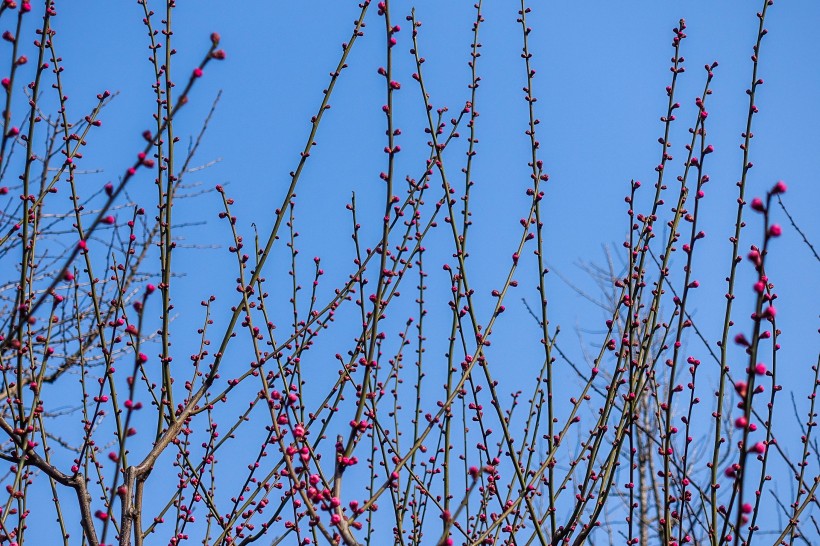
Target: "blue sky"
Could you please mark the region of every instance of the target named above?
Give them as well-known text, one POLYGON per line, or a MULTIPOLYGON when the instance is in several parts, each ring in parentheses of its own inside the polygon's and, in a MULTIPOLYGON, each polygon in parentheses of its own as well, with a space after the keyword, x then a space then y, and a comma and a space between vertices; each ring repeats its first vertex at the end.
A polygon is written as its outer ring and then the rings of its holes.
MULTIPOLYGON (((745 115, 751 48, 756 30, 755 4, 698 2, 675 5, 641 1, 629 6, 601 3, 551 3, 531 13, 532 39, 543 159, 551 176, 549 191, 550 221, 562 234, 549 261, 566 275, 577 275, 576 261, 602 261, 601 244, 621 242, 625 220, 623 198, 629 179, 653 180, 668 73, 671 29, 682 16, 689 26, 683 51, 688 69, 678 95, 684 106, 677 126, 682 144, 703 79, 702 64, 718 61, 710 109, 709 139, 714 145, 704 217, 708 219, 708 254, 721 255, 732 220, 732 199, 741 161, 739 146, 745 115)), ((200 59, 212 30, 220 31, 229 60, 209 66, 179 124, 194 135, 218 89, 223 98, 198 157, 202 163, 219 157, 221 163, 197 175, 206 186, 224 182, 241 206, 240 217, 265 228, 301 149, 312 116, 358 9, 354 3, 333 1, 246 4, 242 9, 225 9, 222 3, 203 1, 176 9, 177 71, 181 78, 200 59)), ((786 203, 807 234, 818 233, 812 132, 820 113, 815 97, 820 78, 811 61, 818 52, 813 29, 820 16, 820 7, 812 1, 776 3, 770 13, 760 73, 766 82, 759 93, 750 188, 753 196, 781 178, 790 185, 786 203)), ((103 9, 90 0, 61 5, 58 41, 63 45, 68 89, 116 89, 121 94, 105 113, 105 140, 89 151, 89 163, 114 171, 137 148, 153 107, 140 6, 103 9)), ((525 106, 520 89, 524 82, 514 4, 492 3, 484 8, 486 20, 481 29, 479 151, 476 180, 476 241, 485 227, 497 237, 515 236, 515 226, 526 201, 522 190, 526 168, 525 106)), ((382 85, 375 69, 383 64, 383 34, 374 19, 353 52, 321 131, 299 195, 334 223, 348 221, 343 206, 354 188, 366 199, 381 170, 382 85)), ((428 84, 434 105, 458 109, 467 97, 471 8, 454 3, 422 2, 416 5, 428 84)), ((404 87, 397 100, 403 147, 424 153, 418 90, 412 84, 408 32, 399 33, 398 73, 404 87)), ((784 268, 779 286, 782 299, 806 284, 817 270, 795 233, 789 229, 773 251, 801 264, 784 268)), ((803 339, 815 331, 813 305, 796 323, 803 339)), ((188 252, 193 273, 201 261, 219 260, 220 252, 188 252)), ((405 155, 400 166, 403 173, 417 173, 418 158, 405 155)), ((216 200, 206 196, 192 204, 191 219, 216 200)), ((212 223, 196 232, 207 241, 222 230, 212 223)), ((76 105, 91 105, 93 93, 72 93, 76 105)), ((301 230, 305 246, 319 233, 305 224, 301 230)), ((701 293, 724 291, 720 282, 706 283, 701 293)), ((394 5, 400 23, 411 4, 394 5)), ((493 245, 478 245, 472 250, 478 262, 482 248, 493 245)), ((333 230, 340 240, 348 240, 345 230, 333 230)), ((556 285, 555 299, 566 288, 556 285)), ((571 311, 561 322, 575 320, 571 311)))
MULTIPOLYGON (((669 78, 671 30, 684 17, 688 27, 683 49, 687 69, 676 95, 682 104, 673 136, 674 176, 682 171, 683 146, 696 112, 694 100, 704 85, 704 64, 719 61, 709 100, 708 142, 714 145, 701 220, 707 234, 694 265, 700 285, 690 306, 699 325, 716 341, 722 321, 726 275, 742 156, 739 148, 745 117, 759 2, 594 2, 544 2, 529 16, 542 158, 551 178, 545 189, 549 267, 581 289, 598 296, 596 285, 579 264, 606 265, 605 244, 618 254, 627 228, 625 196, 632 178, 643 181, 645 199, 654 180, 669 78)), ((181 3, 175 12, 176 73, 182 82, 208 48, 210 32, 219 31, 228 59, 209 65, 176 123, 183 140, 196 133, 218 91, 223 95, 197 157, 200 163, 219 162, 187 177, 205 188, 225 184, 247 241, 252 238, 251 222, 267 234, 309 130, 309 123, 359 10, 353 1, 227 3, 201 0, 181 3)), ((356 191, 365 247, 377 242, 383 189, 378 173, 384 169, 384 84, 376 69, 384 64, 384 32, 374 10, 339 83, 297 193, 297 227, 300 232, 301 272, 310 271, 313 255, 323 259, 325 296, 353 270, 349 215, 344 206, 356 191)), ((520 31, 514 2, 485 2, 481 41, 478 135, 471 243, 472 283, 484 300, 483 316, 489 316, 489 290, 500 287, 528 205, 528 148, 520 31)), ((754 121, 749 197, 760 195, 782 178, 790 188, 783 201, 809 239, 820 244, 816 138, 820 117, 817 26, 820 22, 820 2, 778 2, 770 9, 760 68, 759 114, 754 121)), ((103 128, 92 136, 82 167, 103 170, 84 179, 90 193, 116 177, 143 146, 141 132, 151 126, 154 101, 141 9, 137 4, 82 0, 60 4, 55 24, 71 108, 84 113, 104 88, 120 94, 103 112, 103 128)), ((783 366, 793 367, 783 384, 801 386, 817 357, 820 266, 778 208, 773 215, 785 230, 771 250, 768 274, 777 287, 783 366)), ((199 301, 214 293, 225 309, 236 302, 225 224, 217 221, 218 195, 209 193, 179 202, 175 214, 179 222, 207 222, 181 230, 185 245, 174 258, 182 276, 174 287, 178 334, 198 328, 199 301)), ((427 85, 433 105, 457 113, 469 96, 467 64, 474 13, 469 2, 424 1, 415 4, 427 85)), ((421 174, 426 154, 423 113, 409 49, 409 2, 393 1, 394 22, 405 27, 397 36, 395 78, 403 84, 395 102, 402 152, 397 162, 398 179, 421 174)), ((520 299, 537 300, 533 280, 520 273, 521 287, 506 300, 507 312, 494 331, 504 392, 520 389, 517 363, 538 360, 537 330, 520 299)), ((603 326, 604 314, 557 275, 548 276, 552 325, 562 325, 562 347, 579 360, 603 326)), ((441 268, 451 250, 447 246, 429 255, 432 295, 446 324, 447 281, 441 268)), ((743 263, 736 318, 740 326, 752 310, 751 267, 743 263)), ((146 172, 128 187, 134 198, 149 203, 155 191, 146 172)), ((749 214, 743 249, 761 240, 760 218, 749 214)), ((328 357, 347 348, 351 341, 341 335, 318 347, 328 357)), ((452 153, 450 173, 458 173, 462 156, 452 153)), ((703 359, 705 349, 692 339, 689 350, 703 359)), ((176 347, 183 355, 192 350, 181 334, 176 347)), ((429 352, 441 355, 442 340, 434 340, 429 352)), ((283 270, 268 277, 287 281, 283 270)), ((447 242, 440 227, 436 241, 447 242)))

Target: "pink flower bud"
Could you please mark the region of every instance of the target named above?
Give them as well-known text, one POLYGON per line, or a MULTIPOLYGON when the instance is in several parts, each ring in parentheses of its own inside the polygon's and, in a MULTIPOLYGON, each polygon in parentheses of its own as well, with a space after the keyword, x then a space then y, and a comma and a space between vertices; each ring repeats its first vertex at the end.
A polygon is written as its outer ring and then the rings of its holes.
POLYGON ((773 194, 780 194, 785 193, 787 189, 787 185, 782 181, 778 181, 772 189, 771 192, 773 194))

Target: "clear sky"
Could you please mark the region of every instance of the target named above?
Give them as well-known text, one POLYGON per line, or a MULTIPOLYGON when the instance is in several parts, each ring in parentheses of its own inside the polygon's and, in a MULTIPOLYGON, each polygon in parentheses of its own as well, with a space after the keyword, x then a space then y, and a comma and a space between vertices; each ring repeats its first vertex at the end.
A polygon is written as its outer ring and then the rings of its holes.
MULTIPOLYGON (((604 312, 576 292, 573 285, 598 299, 603 297, 581 265, 606 266, 608 244, 619 266, 628 223, 624 199, 632 179, 643 181, 645 206, 659 157, 673 27, 686 18, 685 67, 677 94, 682 105, 673 134, 673 172, 666 179, 672 193, 696 111, 694 103, 704 84, 704 64, 718 61, 709 101, 708 140, 715 148, 706 170, 710 176, 700 221, 707 235, 693 263, 700 285, 689 307, 714 347, 722 326, 725 284, 742 157, 739 146, 745 123, 759 2, 667 1, 536 3, 529 18, 542 158, 551 179, 545 189, 551 324, 562 326, 561 347, 580 362, 603 328, 604 312)), ((177 78, 183 82, 210 45, 209 34, 218 30, 228 59, 208 66, 176 123, 183 141, 196 134, 218 91, 223 95, 194 163, 218 162, 187 177, 207 189, 222 183, 232 198, 245 240, 252 240, 252 223, 267 234, 309 132, 309 123, 359 10, 356 2, 335 0, 277 2, 180 1, 174 16, 177 78)), ((313 256, 320 256, 325 273, 323 297, 353 271, 349 213, 344 206, 356 192, 365 247, 377 243, 384 188, 378 174, 385 169, 384 84, 376 69, 384 64, 385 39, 381 20, 372 9, 365 32, 351 52, 296 195, 301 271, 310 271, 313 256)), ((472 281, 489 316, 491 289, 500 287, 520 231, 519 219, 527 213, 528 162, 527 112, 521 89, 526 83, 516 2, 485 2, 481 38, 478 143, 473 178, 472 281)), ((783 202, 813 244, 820 245, 817 128, 820 124, 819 3, 811 0, 777 1, 769 13, 759 75, 765 82, 758 92, 748 197, 761 195, 781 178, 789 185, 783 202)), ((102 115, 103 127, 93 134, 81 167, 102 172, 85 177, 89 194, 119 174, 144 144, 140 133, 151 126, 155 101, 142 10, 135 2, 77 0, 58 4, 56 44, 63 58, 65 85, 75 114, 89 109, 104 88, 119 94, 102 115)), ((468 59, 474 13, 470 2, 392 1, 395 23, 405 27, 397 36, 395 79, 402 84, 395 107, 402 151, 397 163, 397 180, 421 175, 427 153, 423 108, 413 74, 409 25, 404 19, 415 5, 426 80, 433 105, 457 114, 469 97, 468 59)), ((783 235, 772 246, 768 272, 777 291, 785 386, 802 388, 817 357, 820 265, 778 207, 773 218, 783 226, 783 235)), ((185 239, 174 260, 184 277, 176 280, 173 296, 179 314, 174 333, 195 332, 200 318, 199 301, 214 293, 224 309, 236 303, 226 226, 216 218, 221 203, 214 192, 179 201, 174 217, 192 225, 179 232, 185 239)), ((521 389, 518 363, 539 360, 537 329, 520 298, 536 302, 535 280, 520 272, 521 287, 506 302, 507 311, 496 327, 494 347, 503 392, 521 389)), ((440 324, 447 324, 448 282, 440 266, 451 259, 446 245, 428 256, 432 298, 439 298, 440 324)), ((743 263, 735 320, 748 322, 753 302, 751 267, 743 263)), ((145 172, 128 187, 134 200, 150 202, 155 190, 145 172)), ((349 347, 350 337, 331 338, 318 348, 327 359, 349 347)), ((749 214, 743 249, 761 240, 760 217, 749 214)), ((452 151, 450 173, 458 175, 464 156, 452 151)), ((689 351, 705 361, 706 349, 689 339, 689 351)), ((431 358, 442 355, 443 339, 431 340, 431 358)), ((181 335, 176 346, 182 355, 192 352, 181 335)), ((440 228, 435 240, 444 245, 450 235, 440 228)), ((781 419, 794 419, 785 402, 781 419)), ((286 281, 285 269, 268 276, 286 281)), ((680 276, 682 260, 672 266, 680 276)))
MULTIPOLYGON (((741 160, 740 135, 744 125, 751 66, 749 58, 757 27, 755 3, 688 2, 683 4, 643 1, 625 5, 608 2, 553 2, 530 14, 537 109, 545 170, 552 176, 548 191, 549 223, 556 232, 549 261, 559 272, 586 282, 574 263, 604 261, 601 244, 621 244, 626 220, 623 199, 630 179, 653 181, 668 77, 671 30, 683 16, 688 26, 683 52, 688 70, 679 87, 680 111, 676 143, 683 143, 704 78, 703 64, 718 60, 710 103, 709 140, 716 148, 708 170, 712 180, 704 202, 707 236, 699 266, 724 268, 741 160)), ((218 30, 228 53, 227 62, 209 65, 178 125, 193 136, 218 90, 223 97, 198 157, 202 163, 219 158, 220 163, 194 176, 207 187, 222 182, 237 200, 240 219, 266 229, 306 137, 309 123, 358 9, 355 2, 251 2, 225 9, 225 3, 203 0, 176 8, 177 72, 182 79, 207 47, 209 32, 218 30)), ((759 194, 780 178, 790 184, 786 204, 807 235, 818 234, 815 130, 819 118, 816 26, 820 19, 819 3, 807 1, 777 2, 770 11, 761 65, 760 113, 755 119, 750 194, 759 194)), ((349 59, 350 68, 340 81, 299 192, 304 256, 322 255, 329 270, 349 248, 345 205, 354 189, 361 199, 381 199, 378 177, 383 145, 382 82, 375 70, 383 64, 383 31, 374 18, 349 59), (327 221, 323 230, 309 219, 308 209, 327 221)), ((483 10, 479 134, 475 181, 475 258, 478 262, 511 242, 525 203, 526 153, 524 83, 515 3, 489 2, 483 10)), ((153 101, 141 9, 85 0, 60 5, 58 33, 73 105, 92 105, 95 91, 106 88, 121 94, 105 113, 105 139, 88 152, 88 165, 110 171, 96 178, 109 178, 140 144, 140 134, 149 124, 153 101)), ((468 97, 468 58, 473 10, 467 3, 417 2, 427 83, 435 106, 457 111, 468 97)), ((812 301, 815 305, 795 305, 791 333, 798 340, 815 339, 817 291, 808 290, 818 273, 816 262, 790 226, 773 250, 773 278, 784 304, 812 301)), ((398 34, 397 75, 404 86, 397 99, 402 148, 410 152, 400 158, 400 173, 416 176, 425 140, 418 89, 410 78, 409 32, 398 34)), ((570 290, 553 277, 554 319, 567 326, 588 319, 580 311, 570 290)), ((222 260, 222 251, 180 251, 178 264, 194 277, 205 263, 222 260)), ((214 196, 204 196, 179 207, 178 217, 194 220, 217 205, 214 196)), ((223 229, 214 222, 185 234, 191 243, 210 243, 223 229)), ((718 269, 700 290, 705 305, 725 290, 718 269)), ((393 6, 400 24, 412 4, 396 1, 393 6)), ((201 284, 191 281, 190 298, 200 299, 201 284)))

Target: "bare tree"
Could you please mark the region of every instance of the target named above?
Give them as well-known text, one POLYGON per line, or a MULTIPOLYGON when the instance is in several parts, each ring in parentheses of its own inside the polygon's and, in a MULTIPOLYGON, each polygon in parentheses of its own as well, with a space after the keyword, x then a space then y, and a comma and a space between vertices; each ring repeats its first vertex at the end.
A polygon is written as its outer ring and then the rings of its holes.
POLYGON ((710 309, 724 317, 719 332, 700 327, 690 301, 699 284, 694 258, 704 237, 701 203, 709 176, 709 98, 718 63, 706 64, 701 76, 684 74, 685 20, 673 29, 670 74, 656 176, 649 188, 632 179, 626 198, 629 222, 622 251, 603 268, 587 266, 599 282, 605 329, 584 336, 585 359, 574 357, 565 334, 549 320, 548 242, 558 236, 545 228, 548 172, 541 148, 529 9, 522 0, 518 14, 528 145, 527 201, 514 247, 499 251, 506 275, 488 294, 478 288, 471 199, 480 128, 482 1, 472 8, 466 99, 454 111, 434 107, 425 71, 423 26, 408 4, 364 1, 323 92, 269 230, 239 220, 229 186, 193 190, 189 177, 203 166, 193 162, 215 107, 197 95, 197 83, 226 55, 215 32, 205 43, 199 65, 183 68, 174 60, 173 0, 154 10, 142 0, 157 106, 141 152, 127 160, 117 178, 81 195, 83 149, 94 144, 106 105, 116 98, 104 90, 90 112, 75 113, 63 85, 55 4, 6 1, 0 5, 0 20, 17 28, 2 35, 10 47, 0 162, 0 329, 0 411, 2 478, 8 495, 0 508, 0 545, 21 545, 45 534, 64 544, 314 544, 654 544, 810 544, 820 538, 813 514, 819 466, 814 432, 819 359, 807 380, 809 405, 798 442, 780 436, 773 408, 782 406, 775 282, 767 273, 767 255, 782 233, 776 201, 799 231, 786 206, 786 184, 776 181, 762 197, 751 196, 752 139, 769 0, 762 2, 753 54, 731 249, 725 260, 726 298, 710 309), (296 195, 336 88, 368 21, 384 35, 384 149, 380 203, 373 210, 350 198, 351 263, 341 283, 326 282, 323 258, 302 259, 298 225, 317 225, 310 196, 296 195), (204 290, 200 308, 175 308, 180 237, 192 219, 174 216, 174 204, 184 198, 218 200, 235 286, 234 300, 225 303, 204 290), (523 298, 533 321, 520 326, 536 347, 512 388, 498 380, 499 370, 511 366, 510 347, 493 346, 494 330, 517 295, 520 277, 537 287, 523 298), (395 98, 411 89, 418 93, 426 147, 413 172, 404 172, 395 98), (682 107, 676 92, 683 76, 703 79, 693 109, 682 107), (143 204, 128 191, 138 176, 154 177, 155 201, 143 204), (399 32, 411 43, 412 78, 403 78, 397 66, 399 32), (689 124, 681 162, 671 156, 675 123, 689 124), (204 121, 194 132, 176 122, 181 108, 197 109, 204 121), (741 267, 755 275, 753 290, 738 288, 741 267), (737 317, 736 298, 754 304, 752 317, 737 317), (36 62, 33 81, 20 82, 20 66, 36 62), (26 22, 37 18, 36 40, 23 39, 26 22), (743 229, 752 214, 764 228, 756 234, 743 229), (180 355, 179 345, 198 347, 191 355, 180 355))

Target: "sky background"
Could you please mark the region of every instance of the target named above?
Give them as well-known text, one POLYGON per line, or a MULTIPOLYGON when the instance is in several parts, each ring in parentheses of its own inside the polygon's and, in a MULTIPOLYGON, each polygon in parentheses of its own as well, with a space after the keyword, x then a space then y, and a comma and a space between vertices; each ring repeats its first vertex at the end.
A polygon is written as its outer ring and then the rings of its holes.
MULTIPOLYGON (((707 168, 712 179, 703 202, 706 232, 700 267, 725 263, 741 160, 740 135, 745 122, 751 51, 757 27, 755 2, 732 3, 690 2, 685 4, 635 2, 626 7, 606 2, 555 3, 536 8, 529 18, 532 34, 541 156, 551 177, 548 192, 549 225, 556 234, 549 262, 565 275, 580 276, 573 263, 602 261, 601 244, 620 243, 625 232, 625 196, 630 179, 653 182, 666 99, 663 88, 668 84, 671 30, 683 16, 688 26, 683 52, 688 70, 679 85, 680 113, 674 145, 683 144, 704 79, 703 64, 718 61, 709 108, 709 141, 716 149, 707 168)), ((178 79, 182 80, 207 48, 209 32, 219 30, 229 60, 210 65, 177 123, 183 134, 194 135, 218 90, 224 94, 198 157, 202 164, 218 158, 220 163, 192 177, 209 187, 222 182, 237 201, 240 220, 267 228, 297 159, 342 42, 347 40, 358 9, 351 1, 247 3, 240 9, 224 9, 223 2, 182 3, 175 13, 178 79)), ((820 19, 820 4, 808 1, 778 3, 770 10, 760 72, 766 83, 758 91, 759 114, 755 119, 749 194, 758 195, 780 178, 790 184, 786 205, 807 234, 817 234, 814 131, 820 112, 817 97, 820 75, 815 65, 818 49, 813 30, 820 19)), ((374 18, 355 47, 318 136, 318 144, 297 194, 327 225, 317 226, 303 210, 302 241, 306 257, 313 245, 337 236, 339 244, 325 248, 347 250, 348 229, 321 229, 328 225, 350 227, 344 206, 355 189, 361 202, 381 202, 378 174, 383 168, 383 83, 375 69, 384 64, 384 35, 374 18)), ((76 109, 92 105, 97 90, 108 89, 121 93, 105 113, 104 137, 88 150, 88 165, 107 170, 99 179, 111 178, 141 145, 140 133, 149 126, 154 103, 141 10, 81 0, 60 6, 58 44, 63 44, 66 85, 76 109)), ((476 159, 475 234, 474 258, 483 262, 482 251, 509 247, 525 202, 527 144, 523 73, 515 4, 494 1, 485 6, 481 35, 478 155, 476 159)), ((456 112, 469 97, 467 64, 474 10, 462 2, 421 2, 415 5, 422 26, 420 39, 432 104, 456 112)), ((405 85, 397 98, 397 115, 404 134, 399 141, 408 153, 399 158, 399 172, 417 177, 425 142, 418 89, 413 84, 408 32, 398 33, 397 78, 405 85)), ((816 297, 806 290, 816 275, 816 263, 790 228, 773 249, 772 266, 787 257, 790 265, 772 276, 785 302, 790 293, 816 297)), ((177 263, 191 274, 225 255, 218 251, 179 252, 177 263)), ((219 201, 212 195, 178 206, 177 218, 196 220, 219 201)), ((213 221, 208 226, 185 234, 193 242, 210 242, 225 232, 213 221)), ((804 338, 816 330, 816 306, 807 305, 796 326, 804 338)), ((699 294, 721 294, 724 290, 720 278, 705 284, 699 294)), ((395 3, 395 18, 400 25, 411 4, 395 3)), ((553 298, 575 297, 554 279, 553 298)), ((560 322, 573 319, 575 305, 560 322)), ((334 255, 318 252, 330 264, 334 255)))
MULTIPOLYGON (((684 17, 688 27, 682 51, 687 71, 679 81, 677 98, 682 104, 672 137, 676 159, 669 186, 680 172, 687 134, 704 81, 703 64, 719 61, 708 102, 708 140, 716 149, 705 168, 712 180, 706 187, 701 223, 707 235, 694 262, 701 285, 690 309, 714 333, 722 322, 722 299, 742 156, 740 134, 745 124, 758 3, 687 2, 579 3, 556 2, 537 7, 529 16, 539 127, 542 159, 551 178, 547 188, 546 211, 550 267, 594 295, 596 286, 578 264, 605 264, 604 245, 620 245, 627 227, 624 198, 631 178, 652 185, 658 160, 671 52, 671 29, 684 17)), ((222 2, 181 3, 175 12, 176 73, 182 82, 209 46, 209 32, 220 31, 228 61, 210 64, 176 123, 181 135, 195 136, 218 90, 223 96, 197 158, 203 164, 218 159, 219 163, 188 178, 207 188, 223 183, 237 203, 235 211, 245 229, 253 222, 265 234, 279 205, 325 87, 359 10, 354 2, 251 2, 227 10, 222 2)), ((365 36, 355 45, 297 192, 297 225, 303 257, 321 256, 329 279, 343 279, 351 270, 350 218, 344 207, 354 190, 363 211, 383 200, 379 171, 384 170, 383 81, 375 70, 385 62, 382 22, 370 14, 365 36)), ((479 264, 473 282, 486 292, 500 284, 506 264, 496 271, 488 266, 509 255, 518 235, 518 220, 526 212, 527 158, 525 83, 516 3, 488 2, 480 32, 478 148, 474 174, 472 259, 479 264)), ((810 240, 818 240, 816 128, 820 119, 818 48, 814 30, 820 21, 820 4, 809 1, 775 3, 769 14, 759 74, 766 82, 758 91, 748 197, 760 195, 782 178, 790 187, 784 202, 810 240)), ((104 114, 103 137, 87 150, 86 165, 106 171, 87 180, 90 187, 111 179, 142 145, 141 132, 150 126, 154 102, 141 9, 84 0, 60 6, 57 41, 63 47, 66 86, 73 106, 83 112, 102 88, 120 93, 104 114)), ((468 98, 469 71, 467 64, 474 13, 470 3, 420 2, 415 4, 427 85, 434 105, 456 113, 468 98)), ((818 264, 778 209, 775 220, 787 225, 784 236, 773 245, 769 268, 780 298, 783 344, 806 366, 817 356, 818 264)), ((397 124, 403 131, 397 174, 419 177, 427 151, 420 95, 410 76, 414 70, 405 18, 414 4, 396 1, 393 6, 395 23, 404 25, 396 52, 396 78, 404 85, 396 98, 397 124)), ((214 277, 226 257, 224 250, 193 249, 176 252, 176 264, 188 277, 177 285, 178 310, 212 292, 232 291, 232 283, 214 277)), ((564 346, 572 347, 575 328, 590 329, 603 323, 595 308, 555 275, 549 277, 552 322, 564 328, 564 346)), ((229 244, 224 226, 214 221, 220 202, 213 193, 177 205, 175 216, 181 221, 209 221, 183 233, 190 245, 229 244)), ((497 331, 529 320, 517 297, 535 298, 531 291, 511 298, 507 315, 497 331)), ((364 232, 376 239, 381 205, 361 217, 364 232)), ((743 250, 760 241, 760 219, 751 214, 743 250)), ((137 197, 140 183, 153 191, 146 174, 128 189, 137 197)), ((739 302, 738 312, 747 315, 752 299, 739 302)), ((454 174, 462 160, 452 152, 454 174)))
MULTIPOLYGON (((706 63, 719 61, 708 102, 708 142, 716 147, 705 169, 711 178, 702 205, 701 226, 707 233, 693 264, 699 284, 689 308, 714 345, 723 321, 724 292, 742 157, 740 135, 745 125, 758 1, 616 2, 590 1, 537 3, 529 17, 541 155, 550 176, 545 201, 548 262, 554 273, 548 277, 551 323, 562 327, 561 347, 580 361, 603 327, 604 312, 572 287, 602 297, 582 265, 606 265, 608 245, 618 266, 628 225, 624 197, 633 178, 644 183, 640 205, 646 207, 659 158, 670 63, 672 30, 685 17, 688 37, 682 48, 686 69, 676 95, 682 104, 672 138, 674 159, 667 177, 670 204, 696 111, 694 100, 703 87, 706 63)), ((266 234, 279 207, 328 80, 359 11, 355 2, 335 0, 230 3, 202 0, 180 3, 174 14, 177 81, 183 82, 209 46, 209 33, 219 31, 228 59, 210 64, 175 123, 180 137, 195 136, 218 91, 223 95, 194 163, 219 162, 186 178, 206 189, 221 183, 236 201, 234 210, 246 239, 252 239, 251 222, 266 234)), ((376 70, 384 64, 385 36, 374 8, 340 79, 297 192, 297 224, 302 272, 310 271, 313 255, 322 257, 325 295, 353 271, 348 202, 356 191, 365 247, 376 243, 382 215, 384 155, 384 82, 376 70)), ((481 36, 478 143, 473 176, 472 283, 486 304, 479 316, 489 317, 489 290, 500 287, 520 232, 519 219, 527 213, 528 162, 527 112, 521 89, 526 83, 516 2, 485 2, 481 36)), ((766 82, 758 91, 748 197, 761 195, 781 178, 790 186, 783 202, 812 243, 820 243, 817 130, 820 125, 819 2, 805 1, 777 2, 769 11, 759 74, 766 82)), ((65 67, 64 80, 75 118, 89 110, 103 88, 119 94, 102 115, 103 127, 91 136, 82 167, 102 170, 83 179, 90 193, 118 176, 144 144, 140 133, 153 126, 154 98, 142 9, 134 2, 77 0, 58 4, 56 43, 65 67)), ((396 98, 397 125, 402 129, 396 179, 420 176, 427 153, 423 109, 414 80, 409 28, 404 18, 415 5, 427 86, 434 107, 448 107, 454 116, 469 97, 470 72, 467 63, 475 14, 470 2, 393 1, 394 23, 403 27, 395 53, 395 78, 403 84, 396 98)), ((802 387, 818 355, 819 264, 777 207, 773 218, 784 226, 783 236, 773 243, 767 269, 777 291, 785 386, 802 387)), ((225 309, 235 303, 228 234, 216 217, 221 203, 214 192, 178 202, 174 212, 178 222, 208 222, 182 230, 185 244, 175 253, 175 264, 185 276, 177 280, 173 295, 178 314, 175 332, 195 331, 201 316, 197 302, 214 293, 225 309)), ((521 388, 518 361, 538 361, 537 328, 520 299, 536 302, 535 278, 520 272, 521 287, 507 298, 507 312, 494 331, 499 378, 506 393, 521 388)), ((440 265, 451 260, 447 244, 427 256, 432 298, 438 298, 445 322, 448 284, 440 265)), ((752 310, 752 267, 743 263, 735 317, 740 324, 752 310)), ((155 191, 149 173, 143 172, 128 187, 133 199, 150 203, 155 191)), ((760 216, 749 214, 742 249, 762 240, 760 216)), ((461 142, 449 155, 451 175, 459 173, 467 131, 463 128, 461 142)), ((349 345, 349 338, 332 338, 318 348, 330 357, 349 345)), ((703 345, 690 340, 689 352, 706 361, 703 345)), ((176 346, 182 355, 192 352, 181 335, 176 346)), ((434 240, 444 243, 450 235, 440 229, 434 240)), ((437 181, 431 185, 431 204, 440 189, 437 181)), ((269 278, 288 279, 281 268, 269 278)), ((678 259, 672 270, 680 276, 683 263, 678 259)), ((285 258, 283 245, 274 258, 285 258)))

